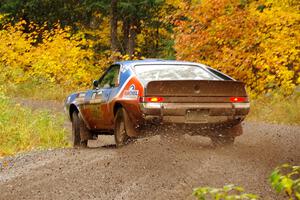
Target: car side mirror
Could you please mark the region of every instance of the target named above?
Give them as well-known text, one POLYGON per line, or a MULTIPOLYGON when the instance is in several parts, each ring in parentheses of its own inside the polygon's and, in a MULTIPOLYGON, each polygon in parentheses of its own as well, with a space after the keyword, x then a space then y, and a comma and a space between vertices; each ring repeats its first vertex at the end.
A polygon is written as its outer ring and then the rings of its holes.
POLYGON ((93 89, 96 89, 98 87, 99 83, 99 81, 98 80, 94 80, 93 83, 93 89))

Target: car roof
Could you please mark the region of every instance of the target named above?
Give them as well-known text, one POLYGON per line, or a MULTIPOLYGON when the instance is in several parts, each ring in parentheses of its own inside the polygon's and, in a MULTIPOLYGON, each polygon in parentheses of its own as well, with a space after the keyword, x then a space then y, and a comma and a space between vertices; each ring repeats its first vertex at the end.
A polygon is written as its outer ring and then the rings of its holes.
POLYGON ((148 64, 172 64, 193 65, 202 65, 203 67, 203 64, 192 62, 182 61, 172 60, 154 59, 146 59, 144 60, 132 60, 116 62, 115 64, 117 64, 129 66, 137 65, 148 64))
MULTIPOLYGON (((146 59, 142 60, 136 60, 120 61, 113 64, 119 64, 125 66, 132 67, 136 65, 151 64, 155 65, 156 64, 161 64, 178 65, 195 65, 200 66, 207 69, 213 69, 211 67, 201 63, 192 62, 184 61, 173 60, 155 59, 146 59)), ((227 77, 230 79, 235 81, 235 79, 219 71, 218 72, 227 77)))

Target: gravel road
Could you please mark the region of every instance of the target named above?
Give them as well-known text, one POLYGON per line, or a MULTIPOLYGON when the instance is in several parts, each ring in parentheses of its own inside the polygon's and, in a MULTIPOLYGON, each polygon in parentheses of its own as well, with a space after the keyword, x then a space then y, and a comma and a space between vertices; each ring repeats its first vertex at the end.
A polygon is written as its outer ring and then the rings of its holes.
POLYGON ((250 122, 244 124, 245 133, 238 138, 234 146, 230 147, 213 149, 208 139, 198 136, 186 136, 178 140, 169 141, 165 140, 161 141, 159 136, 141 139, 121 149, 115 149, 113 145, 108 145, 101 147, 89 149, 57 149, 45 151, 38 151, 19 155, 1 160, 0 181, 0 199, 6 200, 25 199, 101 199, 105 200, 116 199, 132 199, 136 200, 145 199, 194 199, 191 194, 194 187, 201 186, 210 186, 219 187, 225 184, 233 183, 245 187, 248 192, 259 194, 264 199, 283 199, 283 197, 278 197, 272 192, 267 179, 273 168, 283 163, 300 164, 300 126, 274 125, 250 122))

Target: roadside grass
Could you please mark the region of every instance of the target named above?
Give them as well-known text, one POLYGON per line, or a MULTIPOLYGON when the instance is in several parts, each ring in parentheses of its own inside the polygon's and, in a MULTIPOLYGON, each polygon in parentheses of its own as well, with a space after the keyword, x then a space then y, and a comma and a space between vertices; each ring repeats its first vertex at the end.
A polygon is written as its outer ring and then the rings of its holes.
POLYGON ((281 124, 300 124, 300 91, 296 90, 293 95, 284 97, 278 93, 274 93, 270 95, 264 96, 258 99, 252 101, 251 104, 250 112, 247 118, 248 121, 255 121, 272 123, 281 124))
POLYGON ((16 77, 21 77, 25 75, 19 72, 15 72, 12 70, 1 70, 1 62, 0 64, 0 82, 1 90, 5 92, 6 96, 13 98, 23 98, 39 100, 56 100, 62 102, 69 94, 78 90, 78 87, 74 86, 73 87, 64 85, 59 85, 59 84, 47 81, 40 78, 34 77, 30 79, 26 79, 22 81, 18 81, 16 77))
POLYGON ((71 92, 70 90, 66 90, 61 86, 54 84, 51 83, 45 84, 38 83, 34 81, 27 81, 25 82, 19 83, 13 84, 15 83, 5 83, 5 87, 7 92, 7 95, 12 98, 17 97, 32 99, 43 100, 56 100, 62 102, 71 92))
POLYGON ((62 147, 69 147, 67 132, 63 127, 64 122, 65 120, 64 115, 60 113, 54 114, 46 110, 39 110, 33 111, 29 108, 23 107, 18 104, 13 103, 11 99, 5 96, 2 91, 0 94, 0 157, 11 155, 19 152, 28 151, 35 149, 42 149, 62 147))

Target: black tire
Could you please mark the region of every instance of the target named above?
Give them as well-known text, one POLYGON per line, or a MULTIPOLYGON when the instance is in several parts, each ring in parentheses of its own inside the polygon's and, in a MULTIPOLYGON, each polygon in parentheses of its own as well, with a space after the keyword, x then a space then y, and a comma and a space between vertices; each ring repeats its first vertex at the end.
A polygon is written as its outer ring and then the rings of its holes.
POLYGON ((73 147, 81 147, 86 148, 87 146, 88 140, 93 138, 93 136, 84 123, 79 113, 77 112, 73 112, 72 115, 72 143, 73 147))
POLYGON ((127 128, 128 124, 126 124, 126 121, 128 121, 128 115, 125 109, 124 108, 120 108, 119 110, 118 108, 115 118, 115 123, 114 134, 116 146, 118 148, 123 146, 129 143, 130 139, 130 138, 127 133, 127 128))

